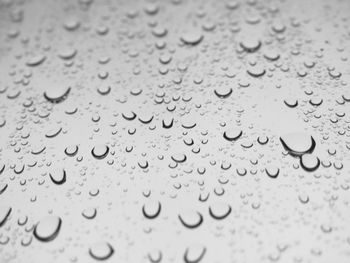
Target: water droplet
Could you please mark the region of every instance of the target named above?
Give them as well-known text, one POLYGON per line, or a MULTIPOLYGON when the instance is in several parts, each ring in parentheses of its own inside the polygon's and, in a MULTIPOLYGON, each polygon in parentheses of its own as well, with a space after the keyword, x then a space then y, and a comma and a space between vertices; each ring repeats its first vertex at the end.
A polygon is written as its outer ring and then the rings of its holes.
POLYGON ((96 145, 91 151, 92 155, 97 159, 103 159, 108 155, 109 151, 109 147, 105 145, 99 144, 101 145, 96 145))
POLYGON ((280 138, 280 140, 283 146, 291 155, 299 156, 303 155, 302 154, 314 152, 313 151, 316 145, 315 141, 312 136, 309 135, 301 132, 294 132, 296 133, 291 133, 284 135, 280 138))
POLYGON ((41 64, 46 60, 46 56, 42 54, 37 54, 39 55, 35 55, 31 57, 27 60, 26 65, 32 67, 37 66, 41 64))
POLYGON ((90 246, 89 253, 91 257, 97 260, 106 260, 110 258, 114 253, 114 249, 113 248, 109 243, 105 242, 97 242, 90 246))
POLYGON ((227 140, 229 141, 233 141, 237 140, 242 136, 243 132, 239 128, 233 127, 229 129, 228 129, 223 133, 223 137, 227 140))
POLYGON ((180 154, 175 154, 171 156, 171 159, 176 162, 178 163, 182 163, 186 161, 187 158, 185 154, 178 153, 180 154))
POLYGON ((181 222, 185 227, 190 228, 190 229, 199 227, 202 223, 203 221, 203 217, 200 213, 196 211, 188 210, 189 211, 182 212, 182 213, 178 215, 178 217, 181 222))
POLYGON ((71 89, 70 87, 66 87, 57 85, 53 86, 49 86, 44 93, 44 95, 45 99, 52 103, 60 103, 67 99, 71 89))
POLYGON ((220 98, 224 99, 229 97, 232 93, 234 91, 230 88, 225 86, 223 86, 216 88, 214 91, 215 95, 220 98))
POLYGON ((199 263, 203 258, 204 257, 206 252, 206 248, 202 245, 198 244, 196 244, 189 246, 186 250, 184 256, 184 261, 187 263, 199 263))
POLYGON ((272 178, 277 178, 277 177, 279 174, 279 168, 275 166, 269 165, 271 166, 268 166, 265 170, 267 175, 272 178))
POLYGON ((240 42, 240 46, 244 49, 243 50, 249 53, 251 53, 255 52, 260 49, 261 45, 261 41, 257 39, 252 37, 250 38, 247 37, 247 38, 240 42))
POLYGON ((209 213, 214 219, 221 220, 227 217, 231 212, 231 210, 232 210, 230 205, 221 202, 217 202, 213 204, 209 207, 209 213))
POLYGON ((66 171, 63 169, 57 169, 49 173, 51 179, 54 184, 59 185, 64 184, 66 181, 66 171))
POLYGON ((142 210, 144 216, 149 219, 154 219, 160 214, 161 210, 161 203, 158 201, 148 201, 147 203, 143 205, 142 210))
POLYGON ((95 218, 96 214, 97 216, 97 212, 96 208, 90 207, 91 208, 87 208, 83 210, 82 215, 87 219, 91 219, 95 218))
POLYGON ((197 45, 202 41, 204 37, 200 31, 194 30, 193 31, 187 32, 181 36, 181 40, 184 44, 191 45, 197 45))
POLYGON ((33 234, 39 241, 46 242, 54 240, 57 236, 60 230, 62 221, 58 216, 47 216, 43 218, 42 218, 35 227, 33 234))
POLYGON ((12 208, 7 206, 0 206, 0 227, 4 225, 12 210, 12 208))
POLYGON ((308 153, 301 156, 300 163, 303 169, 310 172, 315 171, 320 165, 320 161, 318 157, 313 154, 310 154, 308 153))

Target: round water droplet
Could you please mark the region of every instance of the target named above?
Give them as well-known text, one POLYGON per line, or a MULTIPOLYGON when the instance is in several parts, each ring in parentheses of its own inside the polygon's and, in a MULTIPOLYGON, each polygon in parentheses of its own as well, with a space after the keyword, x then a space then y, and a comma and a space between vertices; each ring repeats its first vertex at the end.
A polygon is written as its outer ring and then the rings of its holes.
POLYGON ((194 30, 195 31, 188 32, 182 35, 181 38, 180 38, 183 43, 189 45, 196 45, 200 43, 203 39, 204 37, 200 31, 194 30))
POLYGON ((45 93, 44 91, 44 95, 45 99, 52 103, 58 103, 62 102, 67 99, 71 89, 70 87, 67 87, 56 85, 52 86, 47 87, 45 93))
POLYGON ((279 176, 279 171, 280 171, 278 167, 270 165, 271 166, 268 166, 265 170, 267 175, 272 178, 277 178, 278 174, 279 176))
POLYGON ((209 207, 209 213, 214 219, 221 220, 227 217, 231 212, 231 206, 225 203, 219 202, 217 202, 213 204, 209 207))
POLYGON ((98 260, 106 260, 112 256, 114 252, 114 250, 112 246, 109 243, 105 242, 97 242, 90 247, 89 252, 90 256, 95 259, 98 260))
POLYGON ((315 171, 320 165, 320 161, 318 157, 313 154, 310 154, 308 153, 301 156, 300 163, 303 169, 310 172, 315 171))
POLYGON ((187 248, 184 254, 184 261, 187 263, 199 263, 203 258, 206 252, 206 248, 203 245, 197 244, 193 245, 192 245, 187 248))
POLYGON ((157 217, 160 214, 161 210, 161 203, 158 201, 148 201, 147 203, 143 205, 142 210, 144 216, 149 219, 153 219, 157 217))
POLYGON ((103 144, 99 145, 98 145, 94 147, 91 151, 92 155, 97 159, 103 159, 107 156, 109 151, 109 147, 105 145, 101 145, 103 144))
POLYGON ((233 127, 229 129, 228 129, 223 133, 223 137, 227 140, 229 141, 233 141, 237 140, 242 136, 243 132, 239 128, 233 127))
POLYGON ((127 112, 122 113, 122 115, 124 119, 129 121, 133 120, 137 117, 136 113, 135 113, 131 111, 127 111, 127 112))
POLYGON ((73 48, 68 48, 61 50, 58 55, 61 59, 69 60, 70 59, 74 58, 77 53, 77 50, 73 48))
POLYGON ((83 210, 82 215, 87 219, 91 219, 95 218, 95 217, 97 213, 97 212, 96 208, 90 207, 91 208, 87 208, 83 210))
POLYGON ((263 67, 257 66, 253 66, 255 67, 249 67, 249 69, 247 69, 247 73, 251 76, 256 78, 261 77, 266 73, 265 69, 263 67))
POLYGON ((285 105, 289 107, 290 108, 294 108, 298 106, 298 100, 294 99, 287 99, 285 100, 284 101, 285 105))
POLYGON ((296 133, 291 133, 284 135, 280 137, 280 140, 283 146, 291 155, 300 156, 303 154, 307 153, 311 153, 314 149, 316 145, 315 141, 312 136, 309 135, 301 132, 294 132, 296 133))
POLYGON ((275 50, 269 49, 264 51, 264 56, 267 60, 274 61, 278 60, 280 57, 279 52, 278 54, 275 50))
POLYGON ((111 90, 111 86, 103 85, 105 86, 101 86, 97 88, 97 92, 101 95, 107 95, 109 94, 111 90))
POLYGON ((159 250, 154 250, 149 253, 148 252, 148 257, 150 261, 150 262, 155 263, 160 263, 162 259, 162 252, 159 250))
POLYGON ((202 223, 203 221, 203 217, 199 212, 191 210, 183 212, 182 213, 178 215, 178 217, 181 222, 185 227, 190 228, 190 229, 199 227, 202 223))
POLYGON ((229 97, 232 93, 233 92, 232 88, 230 88, 226 86, 220 86, 222 87, 217 87, 214 91, 215 95, 220 98, 224 99, 229 97))
POLYGON ((184 154, 178 153, 180 154, 175 154, 171 156, 171 159, 176 162, 178 163, 182 163, 186 161, 187 159, 186 155, 184 154))
POLYGON ((51 179, 54 184, 60 185, 65 183, 66 181, 66 171, 63 169, 57 169, 49 173, 51 179))
POLYGON ((255 38, 251 37, 249 38, 247 38, 240 42, 240 46, 244 49, 243 50, 249 53, 252 53, 258 51, 261 46, 261 41, 255 38))
POLYGON ((46 242, 51 241, 56 238, 60 230, 61 225, 62 221, 58 216, 49 216, 42 218, 37 225, 36 225, 33 233, 36 238, 40 241, 46 242))
POLYGON ((69 146, 65 149, 64 153, 65 151, 65 154, 71 157, 75 156, 77 154, 78 150, 79 149, 77 145, 71 145, 73 146, 69 146))

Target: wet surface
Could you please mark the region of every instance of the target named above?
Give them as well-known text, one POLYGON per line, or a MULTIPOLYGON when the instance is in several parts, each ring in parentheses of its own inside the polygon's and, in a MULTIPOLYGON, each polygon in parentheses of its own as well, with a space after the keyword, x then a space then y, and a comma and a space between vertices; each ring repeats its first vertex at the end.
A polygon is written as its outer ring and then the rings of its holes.
POLYGON ((350 1, 294 0, 260 0, 200 1, 196 0, 136 1, 76 0, 70 1, 0 0, 0 262, 186 262, 333 262, 346 263, 350 261, 350 85, 350 1))

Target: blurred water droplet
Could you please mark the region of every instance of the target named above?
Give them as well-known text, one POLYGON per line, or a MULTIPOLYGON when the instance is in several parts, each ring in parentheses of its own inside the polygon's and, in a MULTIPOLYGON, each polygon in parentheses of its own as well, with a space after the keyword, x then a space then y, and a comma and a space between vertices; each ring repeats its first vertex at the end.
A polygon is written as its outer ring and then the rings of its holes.
POLYGON ((198 263, 202 260, 206 253, 206 249, 203 245, 195 244, 196 245, 192 245, 187 248, 184 255, 184 261, 187 263, 198 263))

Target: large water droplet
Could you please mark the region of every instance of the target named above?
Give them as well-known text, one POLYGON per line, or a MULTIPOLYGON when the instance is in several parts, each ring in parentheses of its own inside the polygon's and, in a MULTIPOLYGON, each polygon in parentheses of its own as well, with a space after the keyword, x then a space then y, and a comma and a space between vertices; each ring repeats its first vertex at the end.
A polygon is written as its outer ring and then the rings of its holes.
POLYGON ((206 252, 206 248, 202 245, 198 244, 196 244, 189 246, 186 250, 184 256, 184 261, 187 263, 199 263, 203 258, 206 252))
POLYGON ((309 135, 301 132, 294 132, 296 133, 291 133, 284 135, 280 138, 280 140, 284 148, 292 155, 299 156, 306 153, 311 153, 314 149, 316 145, 316 144, 312 136, 309 135))
POLYGON ((47 216, 43 218, 42 218, 37 225, 36 225, 33 233, 36 238, 40 241, 46 242, 51 241, 56 238, 60 230, 62 221, 60 217, 56 216, 47 216))
POLYGON ((47 87, 45 93, 44 91, 44 96, 49 102, 54 103, 59 103, 65 101, 68 96, 70 92, 71 88, 57 85, 53 86, 51 86, 47 87))

